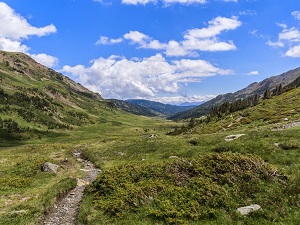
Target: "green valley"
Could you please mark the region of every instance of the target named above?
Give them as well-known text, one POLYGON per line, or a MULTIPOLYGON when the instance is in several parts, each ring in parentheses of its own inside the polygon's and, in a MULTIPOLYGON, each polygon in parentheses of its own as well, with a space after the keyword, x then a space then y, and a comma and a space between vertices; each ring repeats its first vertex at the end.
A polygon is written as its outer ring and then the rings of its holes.
POLYGON ((77 224, 137 224, 142 225, 163 224, 300 224, 300 160, 300 88, 294 86, 282 94, 259 100, 257 104, 229 113, 222 113, 217 116, 189 118, 175 122, 158 117, 148 117, 135 115, 122 110, 115 105, 66 77, 37 63, 25 54, 0 51, 0 224, 40 224, 44 214, 51 210, 55 202, 75 187, 78 179, 83 177, 82 165, 72 156, 73 152, 81 150, 84 158, 94 163, 101 171, 95 181, 86 187, 77 219, 77 224), (237 208, 257 203, 262 208, 245 216, 237 212, 237 208), (59 165, 58 174, 41 172, 41 167, 46 161, 59 165))

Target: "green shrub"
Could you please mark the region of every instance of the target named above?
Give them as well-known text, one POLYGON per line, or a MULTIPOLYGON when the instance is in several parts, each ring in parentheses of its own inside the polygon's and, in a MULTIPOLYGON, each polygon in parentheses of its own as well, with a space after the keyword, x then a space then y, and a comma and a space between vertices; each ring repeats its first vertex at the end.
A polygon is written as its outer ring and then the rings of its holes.
POLYGON ((214 153, 210 154, 201 158, 190 160, 182 159, 178 159, 160 164, 129 164, 102 172, 94 184, 87 189, 87 194, 93 196, 95 207, 103 212, 108 216, 112 218, 125 218, 133 213, 142 213, 155 221, 161 221, 170 224, 186 224, 192 221, 213 220, 217 218, 218 214, 222 211, 226 211, 234 218, 236 208, 249 202, 258 203, 266 203, 276 205, 282 203, 278 195, 284 190, 287 178, 281 174, 272 166, 264 162, 260 158, 250 155, 244 155, 236 153, 227 152, 222 154, 214 153), (273 203, 269 200, 272 199, 273 203))

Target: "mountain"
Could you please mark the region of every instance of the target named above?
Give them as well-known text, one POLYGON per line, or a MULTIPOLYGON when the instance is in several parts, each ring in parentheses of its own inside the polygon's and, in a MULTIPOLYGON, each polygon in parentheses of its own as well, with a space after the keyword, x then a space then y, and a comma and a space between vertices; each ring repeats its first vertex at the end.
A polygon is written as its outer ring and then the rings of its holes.
POLYGON ((270 77, 260 82, 256 82, 251 84, 245 88, 233 93, 230 93, 219 95, 217 97, 210 100, 197 107, 187 111, 178 113, 167 118, 174 120, 200 117, 209 113, 211 108, 214 106, 218 106, 225 102, 232 102, 252 96, 257 95, 262 96, 266 89, 271 91, 281 84, 282 86, 286 86, 295 80, 300 76, 300 67, 295 69, 291 70, 280 75, 270 77))
POLYGON ((161 116, 163 115, 159 113, 150 109, 147 107, 142 106, 138 105, 132 104, 129 102, 121 100, 115 99, 107 99, 107 101, 112 103, 114 107, 116 107, 123 110, 136 115, 141 115, 150 117, 161 116))
POLYGON ((18 139, 31 138, 28 135, 30 132, 33 136, 41 130, 65 129, 69 129, 86 124, 92 124, 100 120, 99 115, 111 114, 110 105, 97 93, 92 92, 78 83, 61 74, 38 63, 26 54, 0 51, 0 139, 8 140, 9 138, 18 139))
POLYGON ((196 107, 204 103, 205 102, 184 102, 180 104, 177 105, 182 106, 189 106, 196 107))
POLYGON ((178 129, 172 131, 168 134, 177 135, 188 134, 192 133, 197 134, 202 134, 224 132, 244 127, 245 130, 259 127, 268 126, 268 130, 282 130, 296 126, 300 126, 299 118, 300 106, 300 77, 286 86, 287 89, 281 94, 273 96, 267 99, 260 99, 259 103, 250 107, 243 108, 243 109, 228 113, 222 113, 218 115, 211 114, 207 117, 195 119, 191 119, 187 124, 178 129))
POLYGON ((195 107, 194 105, 190 106, 179 106, 167 104, 165 104, 158 102, 146 100, 136 99, 130 99, 125 101, 133 105, 140 106, 148 108, 153 111, 158 115, 160 115, 166 117, 170 116, 177 113, 192 109, 195 107))

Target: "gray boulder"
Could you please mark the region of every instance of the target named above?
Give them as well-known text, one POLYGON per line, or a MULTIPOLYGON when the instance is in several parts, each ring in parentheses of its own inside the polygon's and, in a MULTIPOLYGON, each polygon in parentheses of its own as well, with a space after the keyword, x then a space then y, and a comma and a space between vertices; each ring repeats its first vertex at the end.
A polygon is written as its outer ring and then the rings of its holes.
POLYGON ((247 206, 238 208, 237 211, 242 215, 248 215, 250 212, 259 210, 259 209, 262 207, 256 204, 254 204, 247 206))
POLYGON ((42 171, 44 172, 48 172, 55 173, 56 175, 59 166, 55 164, 49 163, 51 162, 47 162, 43 164, 42 167, 42 171))

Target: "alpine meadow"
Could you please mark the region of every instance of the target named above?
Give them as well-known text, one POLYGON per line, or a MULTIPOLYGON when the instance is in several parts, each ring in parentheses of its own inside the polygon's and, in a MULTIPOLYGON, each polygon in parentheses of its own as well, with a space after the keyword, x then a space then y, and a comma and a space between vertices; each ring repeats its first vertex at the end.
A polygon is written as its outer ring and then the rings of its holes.
POLYGON ((83 2, 74 0, 58 2, 29 0, 30 4, 7 0, 0 2, 0 225, 220 225, 293 225, 300 224, 300 14, 300 4, 293 0, 280 8, 280 0, 266 2, 234 0, 128 0, 114 1, 96 0, 83 2))

